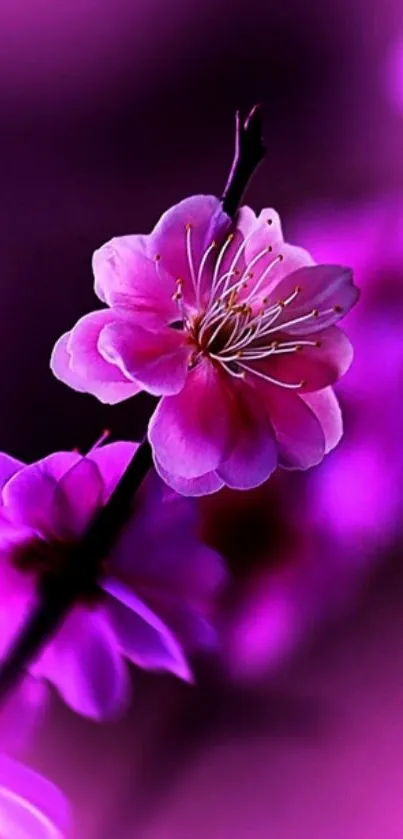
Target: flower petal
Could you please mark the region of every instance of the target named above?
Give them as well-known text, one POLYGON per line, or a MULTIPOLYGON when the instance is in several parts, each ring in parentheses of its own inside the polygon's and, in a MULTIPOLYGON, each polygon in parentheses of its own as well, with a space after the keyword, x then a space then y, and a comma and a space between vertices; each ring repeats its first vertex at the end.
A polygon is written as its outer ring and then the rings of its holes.
POLYGON ((22 469, 25 465, 24 463, 0 451, 0 492, 4 486, 13 475, 22 469))
POLYGON ((321 424, 313 412, 303 400, 295 393, 269 385, 266 389, 260 389, 266 405, 275 434, 279 450, 279 465, 291 469, 307 469, 321 462, 325 453, 325 439, 321 424))
POLYGON ((65 333, 57 342, 53 350, 50 363, 52 371, 57 378, 80 392, 90 393, 106 404, 114 404, 132 396, 139 392, 141 388, 138 384, 130 380, 121 372, 117 366, 104 359, 98 349, 99 336, 104 326, 117 320, 118 316, 107 310, 93 312, 83 317, 69 333, 65 333))
POLYGON ((214 493, 224 486, 224 481, 220 479, 215 472, 210 472, 204 475, 194 478, 185 478, 175 474, 170 473, 162 467, 154 455, 154 464, 157 472, 165 483, 175 491, 185 496, 202 496, 214 493))
POLYGON ((110 595, 108 605, 113 625, 123 654, 134 663, 143 668, 157 670, 166 670, 187 681, 191 681, 192 677, 188 664, 177 641, 166 625, 127 587, 116 580, 110 578, 102 582, 103 589, 110 595))
POLYGON ((56 486, 51 513, 52 517, 52 531, 64 540, 78 539, 89 525, 102 504, 104 495, 104 484, 99 470, 95 462, 88 458, 82 456, 75 465, 65 473, 56 486))
POLYGON ((3 504, 7 514, 12 521, 40 532, 46 536, 51 532, 52 510, 56 485, 56 481, 43 472, 39 462, 25 467, 15 474, 7 483, 3 489, 3 504))
POLYGON ((351 269, 336 265, 315 265, 308 267, 303 267, 285 277, 275 288, 272 293, 274 302, 280 299, 284 301, 294 293, 296 288, 300 289, 294 300, 286 306, 276 323, 278 329, 284 330, 291 335, 302 335, 319 331, 334 324, 348 312, 357 301, 359 296, 359 291, 353 283, 353 274, 351 269), (305 317, 301 322, 288 326, 288 322, 305 317), (306 319, 306 315, 311 313, 312 317, 306 319))
POLYGON ((126 708, 129 702, 130 690, 127 672, 119 648, 118 642, 105 614, 100 609, 91 611, 77 605, 67 618, 51 645, 46 649, 38 666, 40 672, 54 684, 64 701, 77 713, 95 720, 100 721, 119 716, 126 708))
POLYGON ((154 395, 171 394, 178 393, 183 387, 187 373, 187 364, 191 351, 191 346, 185 343, 184 332, 166 327, 157 332, 148 331, 134 323, 127 323, 113 324, 104 328, 99 339, 99 348, 104 358, 120 368, 124 375, 141 383, 147 391, 154 395))
POLYGON ((155 327, 173 320, 177 315, 177 309, 172 297, 176 290, 175 281, 163 268, 157 258, 158 252, 153 246, 151 236, 132 235, 113 238, 93 254, 93 268, 95 280, 94 288, 97 295, 107 305, 125 312, 135 312, 154 317, 155 327))
MULTIPOLYGON (((198 195, 187 198, 164 213, 150 236, 154 253, 158 253, 160 257, 160 265, 175 279, 180 277, 183 281, 183 294, 187 303, 191 304, 195 302, 194 285, 188 254, 190 249, 191 260, 193 265, 193 272, 196 277, 204 254, 213 241, 217 241, 221 244, 226 232, 230 231, 231 221, 223 211, 221 201, 215 196, 198 195), (189 233, 186 229, 190 225, 189 233)), ((212 275, 212 267, 214 263, 214 254, 206 266, 206 274, 212 275)))
MULTIPOLYGON (((344 332, 337 327, 329 327, 322 332, 306 336, 308 340, 317 341, 318 346, 305 346, 301 343, 300 351, 270 355, 264 362, 255 362, 254 367, 261 372, 266 374, 279 381, 289 385, 300 385, 299 392, 306 392, 321 390, 337 381, 346 371, 350 365, 353 357, 352 345, 344 332)), ((293 338, 285 334, 278 339, 288 341, 293 338)))
POLYGON ((36 772, 5 756, 0 756, 0 834, 5 839, 64 839, 70 826, 70 812, 66 799, 55 786, 36 772))
POLYGON ((96 465, 101 475, 104 488, 102 503, 106 503, 129 464, 137 449, 139 444, 126 441, 116 442, 92 449, 86 456, 87 460, 93 461, 96 465))
POLYGON ((267 479, 277 466, 277 446, 268 415, 261 407, 260 400, 256 398, 256 392, 243 384, 234 389, 233 424, 232 428, 234 443, 229 456, 217 467, 217 475, 230 487, 236 489, 250 489, 259 485, 267 479))
POLYGON ((339 442, 343 433, 343 422, 341 409, 336 395, 330 386, 325 389, 311 393, 304 393, 301 397, 314 413, 321 425, 325 438, 325 453, 330 452, 339 442))
POLYGON ((0 751, 14 752, 20 750, 27 742, 35 726, 43 716, 49 691, 44 683, 27 675, 0 710, 0 751))
POLYGON ((193 478, 203 476, 214 470, 225 457, 230 443, 230 429, 231 417, 223 377, 209 362, 204 362, 190 372, 183 390, 178 395, 165 397, 161 400, 149 423, 149 437, 157 462, 169 473, 179 473, 182 478, 193 478))

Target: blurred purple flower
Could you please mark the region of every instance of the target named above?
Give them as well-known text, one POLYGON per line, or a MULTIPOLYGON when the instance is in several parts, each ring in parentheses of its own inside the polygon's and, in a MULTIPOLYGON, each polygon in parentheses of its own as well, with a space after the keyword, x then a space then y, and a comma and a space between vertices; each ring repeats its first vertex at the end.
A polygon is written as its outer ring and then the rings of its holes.
POLYGON ((223 617, 223 648, 233 676, 252 679, 283 661, 318 623, 338 615, 354 602, 370 569, 402 533, 401 512, 403 497, 403 452, 401 446, 401 423, 403 375, 403 200, 385 197, 361 206, 339 210, 319 208, 314 214, 305 213, 294 224, 293 233, 303 237, 317 260, 326 262, 338 257, 352 265, 362 292, 361 304, 347 318, 346 330, 355 346, 355 363, 337 388, 346 422, 346 434, 341 444, 320 469, 295 476, 280 471, 266 485, 242 495, 226 490, 202 501, 206 540, 224 555, 235 575, 228 610, 223 617))
POLYGON ((0 710, 0 752, 17 752, 23 747, 29 738, 35 725, 40 721, 44 714, 47 702, 48 691, 46 685, 40 680, 34 679, 28 674, 0 710))
MULTIPOLYGON (((81 598, 70 612, 60 629, 31 668, 33 675, 52 681, 67 704, 79 713, 98 719, 115 715, 125 708, 130 695, 127 671, 124 658, 144 668, 169 671, 186 680, 192 679, 184 649, 193 645, 211 643, 213 639, 209 616, 212 597, 225 577, 220 557, 197 541, 194 503, 169 491, 155 474, 150 473, 136 498, 133 516, 111 556, 105 558, 92 587, 83 589, 81 598)), ((4 454, 0 456, 0 475, 2 487, 0 529, 0 654, 4 652, 15 636, 35 600, 36 586, 43 572, 58 573, 68 559, 70 546, 80 538, 99 508, 105 504, 136 448, 136 444, 122 442, 95 448, 85 457, 75 452, 59 452, 27 467, 4 454)))
POLYGON ((149 433, 157 471, 170 486, 186 495, 208 494, 226 485, 243 490, 262 484, 278 465, 303 470, 316 464, 337 444, 342 433, 341 414, 331 386, 347 369, 353 355, 349 341, 334 324, 354 305, 358 296, 350 271, 337 265, 315 265, 307 252, 284 242, 279 218, 275 210, 264 210, 258 218, 248 206, 238 212, 235 226, 223 211, 218 197, 197 196, 186 199, 165 213, 149 236, 127 236, 111 240, 94 254, 95 292, 109 308, 86 315, 55 346, 50 364, 56 376, 78 391, 90 392, 105 402, 116 403, 143 389, 162 398, 150 422, 149 433))
POLYGON ((1 839, 65 839, 70 823, 69 807, 63 795, 54 785, 32 770, 9 758, 0 756, 0 831, 1 839))

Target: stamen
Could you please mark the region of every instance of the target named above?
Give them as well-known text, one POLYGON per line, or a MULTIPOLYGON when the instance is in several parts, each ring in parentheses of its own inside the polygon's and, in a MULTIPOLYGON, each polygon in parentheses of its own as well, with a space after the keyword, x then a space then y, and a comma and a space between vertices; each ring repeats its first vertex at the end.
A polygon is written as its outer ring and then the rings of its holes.
POLYGON ((241 362, 239 362, 239 366, 250 373, 259 377, 268 382, 279 386, 288 389, 295 390, 305 386, 306 382, 303 380, 298 383, 289 383, 283 382, 274 378, 255 369, 248 366, 241 362))
POLYGON ((191 223, 187 223, 185 226, 186 236, 186 247, 187 257, 191 278, 195 293, 197 293, 197 287, 196 278, 191 245, 191 234, 193 227, 191 223))
POLYGON ((88 451, 87 454, 89 454, 98 448, 110 437, 111 433, 110 429, 105 429, 99 438, 88 451))
POLYGON ((208 258, 210 254, 217 246, 216 242, 214 240, 206 250, 201 259, 198 272, 196 283, 196 296, 197 306, 200 307, 200 302, 201 284, 203 272, 208 258))
POLYGON ((228 321, 230 317, 231 319, 232 314, 233 313, 229 312, 220 320, 220 322, 209 339, 207 343, 207 349, 213 342, 216 338, 223 327, 228 321))
MULTIPOLYGON (((262 273, 256 284, 245 301, 246 302, 255 297, 258 291, 261 287, 265 279, 271 270, 279 264, 283 259, 283 255, 279 254, 273 261, 262 273)), ((261 257, 265 253, 267 253, 267 249, 257 256, 261 257)), ((251 267, 252 263, 251 264, 249 267, 251 267)))
POLYGON ((235 235, 231 232, 227 237, 217 257, 216 263, 213 275, 210 293, 209 302, 208 306, 212 301, 216 288, 216 284, 219 276, 219 272, 223 258, 227 249, 233 240, 235 235))

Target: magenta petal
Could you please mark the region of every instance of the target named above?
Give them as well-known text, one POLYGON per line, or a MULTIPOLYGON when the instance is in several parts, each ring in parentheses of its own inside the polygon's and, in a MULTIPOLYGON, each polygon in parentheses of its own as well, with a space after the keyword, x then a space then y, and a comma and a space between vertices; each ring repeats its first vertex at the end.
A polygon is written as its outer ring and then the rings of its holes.
POLYGON ((308 267, 304 267, 287 276, 277 285, 272 294, 274 303, 278 299, 285 300, 294 293, 297 286, 300 290, 294 301, 284 308, 283 313, 275 325, 292 335, 304 335, 308 332, 313 333, 324 329, 334 324, 348 312, 357 301, 359 296, 359 290, 354 286, 352 273, 351 269, 336 265, 315 265, 308 267), (285 325, 290 321, 304 316, 315 309, 319 313, 311 318, 290 326, 285 325))
POLYGON ((35 725, 39 723, 44 714, 48 693, 46 685, 41 681, 27 675, 0 710, 0 750, 10 752, 18 751, 27 743, 35 725))
POLYGON ((343 421, 340 406, 336 395, 330 386, 325 389, 311 393, 304 393, 301 397, 308 405, 319 421, 325 437, 325 453, 330 452, 339 442, 342 436, 343 430, 343 421))
POLYGON ((3 489, 3 503, 8 516, 16 523, 35 529, 45 535, 50 531, 51 514, 56 486, 56 482, 42 471, 39 462, 25 467, 15 474, 8 482, 3 489))
POLYGON ((214 470, 225 457, 229 447, 231 431, 231 416, 222 377, 209 362, 200 365, 189 373, 185 386, 179 394, 162 398, 149 424, 149 437, 157 462, 169 473, 177 473, 183 478, 193 478, 203 476, 214 470))
POLYGON ((184 478, 178 475, 170 473, 161 466, 156 457, 154 457, 154 464, 157 472, 165 483, 175 491, 185 496, 202 496, 214 493, 224 486, 224 482, 215 472, 211 472, 196 478, 184 478))
POLYGON ((70 812, 66 799, 55 786, 36 772, 9 758, 2 756, 0 760, 0 832, 2 839, 66 839, 70 824, 70 812))
POLYGON ((109 578, 102 583, 104 589, 110 596, 108 605, 112 621, 120 646, 122 653, 134 663, 146 669, 170 671, 185 681, 192 681, 191 673, 187 662, 178 643, 170 630, 129 588, 116 580, 109 578))
POLYGON ((166 327, 157 332, 150 332, 135 324, 126 322, 105 327, 101 334, 99 342, 99 348, 104 358, 117 365, 126 376, 141 382, 145 389, 153 395, 172 394, 178 393, 183 387, 187 373, 187 363, 192 349, 185 341, 183 332, 166 327))
POLYGON ((40 663, 41 672, 53 683, 66 703, 76 712, 92 719, 100 721, 119 716, 128 706, 130 695, 128 676, 119 648, 118 642, 105 614, 99 610, 87 610, 77 606, 69 615, 51 646, 47 648, 40 663))
POLYGON ((99 470, 96 464, 89 458, 81 457, 75 465, 65 473, 56 486, 52 508, 52 530, 61 538, 66 540, 79 538, 88 526, 103 502, 104 492, 104 484, 99 470))
POLYGON ((24 463, 0 451, 0 490, 2 490, 4 486, 13 475, 22 469, 25 465, 24 463))
POLYGON ((325 438, 320 422, 305 402, 297 394, 278 388, 273 387, 266 392, 266 404, 279 448, 279 465, 291 469, 307 469, 321 462, 325 453, 325 438))
POLYGON ((154 316, 156 326, 176 318, 177 309, 172 297, 176 289, 174 278, 165 272, 155 258, 158 254, 152 244, 150 236, 130 235, 112 239, 95 252, 93 258, 93 268, 95 280, 95 292, 102 301, 112 307, 124 311, 135 311, 154 316))
POLYGON ((102 503, 105 504, 128 466, 138 447, 138 443, 134 443, 126 441, 116 442, 100 447, 92 449, 87 455, 87 459, 93 461, 96 465, 101 475, 104 487, 102 503))
MULTIPOLYGON (((194 302, 194 288, 192 278, 192 271, 189 264, 187 244, 187 226, 191 227, 189 236, 191 259, 196 276, 203 256, 213 241, 221 242, 230 225, 230 218, 223 212, 220 200, 214 196, 198 195, 187 198, 164 213, 150 236, 150 240, 154 252, 159 254, 161 267, 167 271, 174 280, 179 277, 183 280, 183 294, 188 303, 194 302)), ((206 267, 206 272, 211 274, 212 260, 206 267)))
MULTIPOLYGON (((337 381, 346 371, 350 366, 353 356, 353 349, 349 340, 342 330, 337 327, 329 327, 322 332, 307 336, 308 340, 317 339, 319 346, 309 346, 301 345, 301 349, 297 352, 281 354, 270 356, 263 362, 256 362, 255 368, 281 382, 291 385, 300 385, 300 392, 307 392, 321 390, 337 381)), ((289 340, 287 335, 284 340, 289 340)))
POLYGON ((60 338, 53 349, 50 364, 52 371, 56 377, 77 391, 90 393, 95 396, 101 401, 108 404, 114 404, 132 396, 139 392, 140 386, 123 375, 119 368, 104 359, 98 350, 99 335, 106 324, 115 323, 120 317, 108 310, 89 313, 79 321, 71 332, 67 333, 60 338))
POLYGON ((259 485, 265 481, 275 469, 277 465, 277 446, 267 413, 263 410, 255 391, 251 390, 243 385, 242 388, 234 389, 233 424, 232 428, 234 443, 229 456, 217 467, 217 475, 230 487, 237 489, 250 489, 259 485))

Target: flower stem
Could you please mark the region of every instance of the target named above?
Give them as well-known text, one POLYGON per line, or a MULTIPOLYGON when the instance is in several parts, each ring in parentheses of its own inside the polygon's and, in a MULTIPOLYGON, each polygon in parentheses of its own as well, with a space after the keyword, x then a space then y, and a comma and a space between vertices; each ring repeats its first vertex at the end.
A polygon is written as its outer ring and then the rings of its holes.
MULTIPOLYGON (((96 579, 100 562, 108 553, 130 515, 134 497, 152 464, 152 454, 150 444, 145 436, 106 505, 101 510, 89 527, 82 540, 72 549, 68 564, 61 575, 44 577, 38 593, 38 601, 0 665, 0 706, 18 684, 30 664, 38 658, 46 641, 55 633, 82 591, 96 579)), ((243 123, 239 111, 236 116, 235 155, 222 199, 223 208, 228 215, 234 216, 250 179, 266 152, 261 138, 261 114, 259 106, 255 106, 243 123)))

